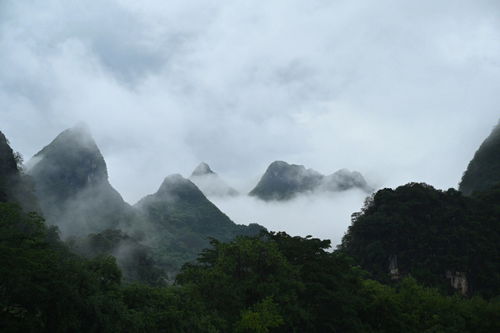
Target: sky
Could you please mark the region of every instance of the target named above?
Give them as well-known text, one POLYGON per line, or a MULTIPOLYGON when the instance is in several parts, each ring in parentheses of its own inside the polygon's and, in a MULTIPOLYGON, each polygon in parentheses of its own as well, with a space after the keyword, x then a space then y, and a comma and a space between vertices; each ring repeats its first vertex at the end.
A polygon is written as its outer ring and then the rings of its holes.
MULTIPOLYGON (((304 165, 327 174, 342 168, 360 171, 374 188, 392 187, 412 181, 426 182, 443 189, 456 186, 474 152, 500 118, 500 0, 432 0, 412 1, 390 0, 277 0, 273 1, 203 0, 137 1, 127 0, 75 1, 57 0, 0 1, 0 128, 27 160, 63 130, 81 121, 88 124, 107 162, 111 184, 131 203, 156 190, 166 175, 180 173, 187 177, 200 161, 205 161, 231 185, 242 191, 250 191, 271 161, 278 160, 304 165)), ((241 216, 244 204, 234 202, 226 207, 241 216)), ((360 206, 361 198, 355 203, 341 207, 360 206)))

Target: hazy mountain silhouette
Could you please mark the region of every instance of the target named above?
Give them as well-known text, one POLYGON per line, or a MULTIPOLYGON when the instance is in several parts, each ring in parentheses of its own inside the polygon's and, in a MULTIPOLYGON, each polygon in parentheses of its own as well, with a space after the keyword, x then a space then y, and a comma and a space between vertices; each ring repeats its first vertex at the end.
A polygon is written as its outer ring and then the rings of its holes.
POLYGON ((315 191, 330 191, 334 192, 347 190, 353 188, 358 188, 369 192, 373 191, 359 172, 352 172, 346 169, 342 169, 331 175, 325 176, 312 169, 307 169, 302 165, 289 164, 283 161, 276 161, 271 163, 257 185, 248 195, 257 197, 263 200, 288 200, 302 193, 311 193, 315 191))
POLYGON ((196 184, 203 193, 207 196, 215 196, 219 197, 234 196, 238 195, 238 191, 228 185, 220 178, 218 174, 213 171, 208 164, 202 162, 194 170, 189 178, 192 182, 196 184))
POLYGON ((86 126, 80 125, 64 131, 60 134, 48 145, 35 155, 28 164, 28 173, 33 177, 42 212, 49 223, 57 225, 60 229, 63 235, 78 235, 102 231, 109 228, 115 228, 131 219, 131 207, 124 201, 119 193, 110 185, 105 160, 86 126))

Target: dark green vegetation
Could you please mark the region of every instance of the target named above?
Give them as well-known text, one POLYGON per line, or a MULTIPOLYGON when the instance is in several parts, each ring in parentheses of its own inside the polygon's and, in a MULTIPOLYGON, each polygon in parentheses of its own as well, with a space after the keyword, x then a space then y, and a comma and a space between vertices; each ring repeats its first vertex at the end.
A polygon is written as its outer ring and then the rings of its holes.
POLYGON ((464 287, 463 292, 467 294, 478 294, 488 298, 500 295, 500 186, 474 197, 466 197, 456 190, 441 191, 425 184, 412 183, 395 189, 386 189, 378 191, 372 198, 368 199, 362 212, 353 214, 353 222, 343 240, 341 250, 356 259, 364 269, 372 273, 373 277, 383 282, 388 282, 401 276, 411 275, 424 285, 438 287, 444 291, 451 291, 451 277, 464 287))
POLYGON ((482 144, 475 154, 473 159, 469 164, 460 184, 459 190, 465 194, 470 195, 476 191, 484 191, 494 186, 500 182, 500 122, 493 130, 489 136, 482 144))
POLYGON ((288 200, 293 198, 302 193, 310 193, 314 191, 330 191, 334 192, 347 190, 353 188, 358 188, 368 192, 372 192, 362 175, 358 172, 351 172, 345 169, 341 169, 329 176, 325 176, 312 169, 306 169, 304 166, 291 164, 281 161, 276 161, 271 163, 257 185, 249 194, 265 201, 274 200, 288 200))
POLYGON ((111 256, 115 257, 123 275, 123 281, 128 282, 140 281, 151 285, 164 285, 167 278, 166 274, 152 257, 153 250, 149 247, 143 244, 137 239, 126 234, 120 230, 112 229, 108 229, 102 232, 90 234, 86 237, 80 238, 73 237, 68 239, 67 243, 71 251, 84 257, 90 259, 102 256, 111 256))
MULTIPOLYGON (((193 183, 177 175, 167 177, 157 193, 146 197, 112 222, 89 234, 60 241, 57 227, 49 226, 37 213, 27 213, 36 203, 28 178, 19 170, 19 163, 2 134, 0 138, 0 332, 364 332, 382 333, 389 332, 500 332, 500 252, 499 248, 500 184, 466 197, 456 190, 440 191, 428 185, 413 183, 393 189, 382 189, 368 199, 362 211, 353 215, 353 222, 337 251, 329 252, 330 242, 310 237, 292 237, 284 233, 267 232, 257 225, 246 227, 236 225, 205 198, 193 183), (169 284, 162 267, 178 273, 169 284), (197 262, 190 261, 203 248, 197 262), (119 229, 105 229, 117 225, 119 229)), ((61 160, 57 167, 61 179, 53 178, 54 185, 67 192, 67 197, 78 197, 84 203, 87 198, 74 189, 107 183, 104 160, 96 159, 94 146, 90 145, 92 152, 80 165, 72 164, 77 173, 63 165, 78 159, 80 155, 61 160)), ((45 151, 45 157, 60 154, 57 150, 51 153, 45 151)), ((92 219, 92 211, 88 210, 85 218, 92 219)), ((103 217, 100 211, 94 211, 99 219, 103 217)), ((70 148, 65 155, 73 156, 70 148)))
POLYGON ((23 213, 19 207, 12 204, 0 203, 0 331, 5 332, 349 332, 494 332, 500 329, 498 318, 500 302, 487 302, 479 298, 466 299, 455 296, 444 296, 435 290, 421 287, 413 279, 406 279, 395 287, 389 287, 365 278, 364 273, 354 267, 349 259, 340 254, 325 251, 330 242, 311 238, 291 237, 283 233, 273 234, 264 233, 259 237, 241 237, 229 243, 212 242, 213 247, 204 251, 197 263, 185 265, 173 286, 160 287, 122 283, 120 272, 112 256, 103 256, 88 260, 72 254, 58 238, 55 230, 46 228, 42 219, 35 215, 23 213))
POLYGON ((460 192, 453 189, 445 191, 436 190, 430 185, 413 183, 393 189, 383 189, 367 200, 361 212, 353 214, 352 223, 339 249, 351 256, 378 281, 386 282, 410 275, 422 284, 439 288, 441 291, 450 293, 456 290, 466 295, 480 295, 487 298, 500 296, 500 123, 482 144, 465 172, 460 185, 460 192))
POLYGON ((143 220, 150 221, 149 243, 153 244, 155 256, 161 264, 170 272, 176 272, 182 264, 195 259, 200 251, 209 245, 209 238, 214 238, 223 241, 228 241, 239 235, 254 235, 259 233, 263 228, 256 224, 252 224, 248 226, 238 225, 233 222, 213 204, 203 194, 192 182, 179 175, 171 175, 165 179, 157 192, 142 199, 134 206, 143 220))

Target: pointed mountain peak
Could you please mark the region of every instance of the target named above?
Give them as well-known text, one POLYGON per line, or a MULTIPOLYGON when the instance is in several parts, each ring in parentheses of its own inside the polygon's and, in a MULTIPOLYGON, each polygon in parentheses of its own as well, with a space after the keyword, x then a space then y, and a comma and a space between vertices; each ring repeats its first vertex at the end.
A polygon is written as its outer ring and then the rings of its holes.
POLYGON ((168 188, 172 188, 180 186, 190 186, 188 185, 193 183, 179 174, 173 174, 166 177, 165 178, 160 187, 160 190, 168 188))
POLYGON ((47 146, 34 156, 45 153, 51 148, 55 147, 59 149, 77 149, 92 150, 100 155, 100 152, 93 138, 90 130, 88 126, 84 123, 78 123, 77 125, 71 128, 67 129, 62 132, 47 146))
POLYGON ((196 168, 191 175, 189 179, 207 196, 211 197, 213 196, 218 197, 235 196, 239 194, 236 190, 228 185, 210 168, 208 164, 201 162, 196 168))
POLYGON ((203 194, 195 184, 188 179, 184 178, 179 174, 173 174, 166 177, 162 183, 159 189, 155 195, 162 197, 166 196, 169 199, 185 199, 189 198, 191 199, 198 198, 196 199, 205 198, 203 194))
POLYGON ((39 195, 41 208, 48 222, 59 227, 63 235, 76 234, 82 232, 98 232, 111 227, 116 227, 125 215, 128 208, 120 195, 109 183, 106 163, 87 126, 80 124, 60 133, 54 140, 35 155, 29 163, 28 173, 34 179, 36 191, 39 195))
POLYGON ((191 175, 191 177, 198 176, 202 176, 211 174, 215 174, 208 164, 204 162, 201 162, 194 170, 191 175))
POLYGON ((66 130, 61 133, 49 144, 36 154, 29 163, 28 173, 33 176, 40 187, 46 189, 42 184, 49 186, 55 186, 53 190, 57 192, 59 196, 63 197, 74 194, 90 186, 96 185, 108 182, 108 176, 106 163, 87 126, 80 124, 72 128, 66 130))

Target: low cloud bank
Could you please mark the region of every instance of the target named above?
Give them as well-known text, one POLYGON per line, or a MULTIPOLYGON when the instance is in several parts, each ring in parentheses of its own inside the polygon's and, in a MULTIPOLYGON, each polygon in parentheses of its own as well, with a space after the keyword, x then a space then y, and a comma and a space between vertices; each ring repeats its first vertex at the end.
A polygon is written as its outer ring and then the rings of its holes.
POLYGON ((235 222, 241 224, 258 223, 273 231, 285 231, 290 234, 304 236, 311 235, 315 237, 332 240, 332 248, 339 244, 350 223, 351 214, 360 210, 367 195, 364 191, 356 189, 335 193, 320 193, 300 196, 286 202, 266 202, 247 196, 229 197, 225 198, 215 197, 208 197, 215 204, 235 222))

